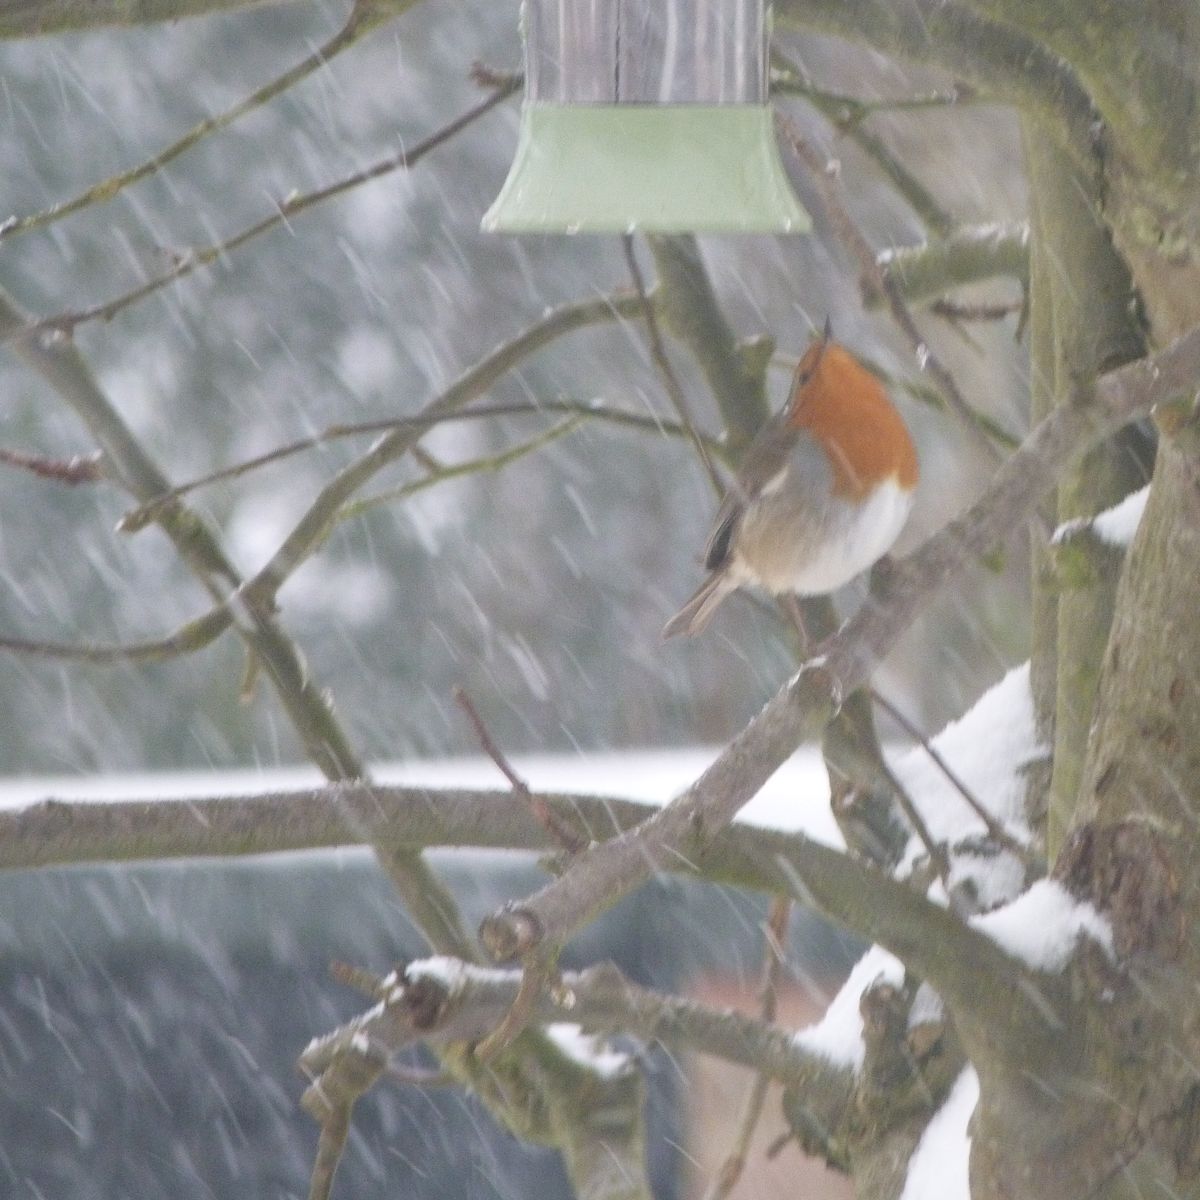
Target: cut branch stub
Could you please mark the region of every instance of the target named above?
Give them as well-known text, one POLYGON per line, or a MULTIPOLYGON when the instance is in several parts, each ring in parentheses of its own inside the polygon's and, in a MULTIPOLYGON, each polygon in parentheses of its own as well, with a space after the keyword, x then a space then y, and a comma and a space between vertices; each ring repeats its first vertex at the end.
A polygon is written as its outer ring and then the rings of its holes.
POLYGON ((540 921, 530 909, 510 903, 497 912, 484 919, 479 930, 480 940, 491 959, 496 962, 509 962, 524 956, 540 945, 543 939, 543 933, 540 921))

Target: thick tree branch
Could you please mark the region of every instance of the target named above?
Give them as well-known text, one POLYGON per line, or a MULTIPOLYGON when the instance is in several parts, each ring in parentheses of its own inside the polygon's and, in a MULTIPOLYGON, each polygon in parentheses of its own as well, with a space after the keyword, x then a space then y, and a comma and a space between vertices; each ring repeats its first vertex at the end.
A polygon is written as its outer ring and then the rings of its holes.
MULTIPOLYGON (((130 862, 159 859, 236 856, 395 842, 415 848, 447 847, 555 851, 563 847, 556 829, 582 844, 603 841, 653 816, 656 806, 616 798, 534 792, 533 799, 553 815, 553 828, 530 813, 530 801, 510 791, 411 787, 348 783, 333 786, 258 795, 96 802, 50 799, 16 810, 0 810, 0 869, 21 869, 97 861, 130 862)), ((778 864, 786 860, 793 835, 738 825, 704 844, 694 859, 674 858, 668 868, 683 874, 768 892, 787 890, 790 879, 778 864)))
MULTIPOLYGON (((631 984, 612 964, 602 964, 580 972, 564 973, 558 987, 539 996, 534 1015, 538 1023, 572 1022, 594 1032, 622 1032, 715 1056, 753 1069, 787 1085, 805 1087, 843 1097, 853 1081, 850 1073, 800 1047, 790 1031, 727 1009, 716 1009, 631 984)), ((478 1042, 498 1023, 518 995, 522 972, 515 970, 482 969, 442 959, 411 963, 404 977, 394 977, 382 1003, 334 1032, 313 1040, 300 1057, 300 1067, 313 1076, 327 1070, 341 1055, 365 1044, 393 1053, 419 1039, 435 1045, 478 1042)))
POLYGON ((1057 408, 1001 467, 981 500, 897 566, 885 596, 869 603, 838 633, 818 647, 818 656, 777 694, 697 782, 640 827, 577 857, 564 875, 527 900, 506 907, 485 921, 480 935, 491 957, 504 962, 544 945, 562 946, 575 930, 632 890, 690 845, 700 844, 725 827, 798 745, 818 734, 842 696, 863 685, 899 636, 937 593, 975 558, 1000 543, 1031 514, 1039 499, 1068 465, 1105 437, 1159 403, 1195 389, 1200 380, 1200 332, 1197 328, 1155 356, 1107 375, 1097 384, 1092 404, 1057 408))
POLYGON ((1054 129, 1063 145, 1081 167, 1094 169, 1095 113, 1087 93, 1064 61, 1034 40, 1007 27, 982 18, 961 3, 944 0, 777 0, 775 11, 778 24, 816 29, 875 47, 881 51, 945 69, 998 100, 1014 105, 1054 129))
MULTIPOLYGON (((917 246, 899 247, 882 251, 877 260, 881 269, 906 300, 918 302, 933 299, 953 289, 999 277, 1009 277, 1026 286, 1029 275, 1029 228, 1027 222, 1006 222, 960 228, 945 237, 917 246)), ((882 296, 869 297, 869 306, 879 306, 884 301, 882 296)))
POLYGON ((982 18, 1043 45, 1067 62, 1083 82, 1120 144, 1121 152, 1160 178, 1187 178, 1193 188, 1198 160, 1194 130, 1197 88, 1194 65, 1197 46, 1194 7, 1186 0, 1166 0, 1129 4, 1116 0, 1057 0, 1052 4, 1034 0, 966 0, 966 5, 982 18))
POLYGON ((691 235, 654 235, 647 238, 658 271, 657 313, 665 327, 692 352, 717 404, 727 435, 730 451, 735 457, 753 438, 769 413, 765 384, 766 365, 774 348, 774 343, 739 344, 718 303, 696 241, 691 235))

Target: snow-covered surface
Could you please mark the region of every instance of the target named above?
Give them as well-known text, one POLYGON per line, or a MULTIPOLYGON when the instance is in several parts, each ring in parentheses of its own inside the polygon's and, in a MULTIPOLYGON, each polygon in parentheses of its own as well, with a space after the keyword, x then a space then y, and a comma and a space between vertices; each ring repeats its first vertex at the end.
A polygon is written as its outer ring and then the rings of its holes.
MULTIPOLYGON (((960 719, 947 725, 931 742, 969 792, 1018 842, 1028 843, 1031 836, 1023 814, 1024 770, 1046 752, 1037 739, 1028 663, 1011 670, 960 719)), ((966 839, 979 838, 987 833, 983 821, 922 747, 915 747, 893 764, 894 773, 912 799, 933 838, 952 847, 966 839)), ((1012 899, 1024 883, 1022 864, 1011 854, 956 853, 952 858, 951 887, 970 879, 984 908, 1012 899)), ((925 852, 924 845, 913 835, 899 873, 904 875, 925 852)))
MULTIPOLYGON (((459 959, 446 956, 433 956, 411 962, 404 969, 405 981, 411 983, 420 978, 430 979, 442 985, 448 993, 455 991, 469 979, 496 981, 515 980, 520 976, 518 971, 484 967, 463 962, 459 959)), ((393 975, 384 980, 385 987, 389 982, 396 983, 393 975)))
POLYGON ((1144 512, 1149 493, 1149 485, 1131 494, 1118 504, 1098 515, 1092 522, 1093 531, 1104 541, 1110 545, 1121 547, 1128 546, 1132 541, 1144 512))
POLYGON ((1056 545, 1088 528, 1105 544, 1118 548, 1127 547, 1132 541, 1143 515, 1149 492, 1148 485, 1127 496, 1116 505, 1091 518, 1079 518, 1065 522, 1056 529, 1052 541, 1056 545))
POLYGON ((861 1068, 865 1054, 860 999, 864 990, 879 980, 900 986, 904 978, 904 968, 898 959, 880 947, 876 946, 868 950, 856 965, 820 1021, 796 1034, 795 1041, 801 1047, 826 1059, 835 1065, 856 1070, 861 1068))
POLYGON ((545 1032, 563 1054, 572 1060, 606 1078, 610 1078, 631 1068, 632 1062, 630 1056, 610 1048, 604 1038, 583 1032, 578 1024, 571 1023, 554 1023, 545 1027, 545 1032))
POLYGON ((969 1157, 971 1140, 968 1134, 968 1124, 979 1097, 978 1078, 973 1068, 967 1067, 958 1077, 942 1106, 929 1122, 910 1160, 901 1200, 970 1200, 969 1177, 969 1157))
POLYGON ((1061 971, 1072 955, 1080 938, 1086 936, 1097 942, 1111 955, 1113 948, 1111 924, 1090 904, 1076 900, 1055 880, 1039 880, 1027 891, 1007 905, 972 919, 972 924, 995 941, 1006 951, 1036 969, 1049 972, 1061 971))
MULTIPOLYGON (((1026 960, 1057 970, 1083 932, 1103 940, 1103 922, 1094 912, 1073 904, 1054 904, 1042 884, 1018 900, 1024 884, 1024 866, 1015 855, 995 847, 963 850, 959 843, 986 835, 985 824, 922 746, 907 751, 892 763, 895 774, 915 804, 934 839, 951 848, 951 887, 970 879, 983 908, 1003 905, 992 918, 977 918, 980 928, 1026 960), (1046 920, 1045 942, 1037 943, 1036 921, 1046 920)), ((1028 664, 1012 669, 962 717, 931 740, 933 746, 973 796, 1018 842, 1029 842, 1031 835, 1023 817, 1024 769, 1044 753, 1036 737, 1028 664)), ((873 946, 859 962, 821 1020, 795 1036, 800 1045, 838 1065, 859 1070, 865 1054, 859 1003, 863 990, 880 977, 898 985, 904 978, 902 963, 882 948, 873 946)), ((910 1017, 913 1023, 936 1018, 937 996, 919 994, 910 1017)), ((906 875, 926 850, 914 834, 897 874, 906 875)), ((946 897, 939 881, 931 891, 931 898, 944 902, 946 897)))
MULTIPOLYGON (((715 748, 678 749, 513 757, 513 766, 532 789, 632 799, 655 804, 664 804, 693 782, 721 751, 715 748)), ((316 769, 300 768, 91 777, 28 778, 0 779, 0 809, 18 808, 47 798, 97 802, 134 799, 173 799, 254 793, 321 786, 322 780, 316 769)), ((739 819, 751 825, 804 833, 825 844, 843 849, 843 840, 830 811, 828 779, 818 750, 806 747, 785 763, 741 812, 739 819)), ((382 765, 372 770, 376 782, 388 784, 508 789, 507 783, 491 761, 483 757, 382 765)))

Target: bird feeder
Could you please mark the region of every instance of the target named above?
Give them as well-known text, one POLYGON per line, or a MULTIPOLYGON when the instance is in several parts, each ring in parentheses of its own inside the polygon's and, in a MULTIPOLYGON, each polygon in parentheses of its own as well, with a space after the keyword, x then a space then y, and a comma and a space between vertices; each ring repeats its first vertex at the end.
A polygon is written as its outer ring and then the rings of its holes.
POLYGON ((524 0, 522 8, 526 74, 518 147, 508 178, 482 223, 485 230, 503 232, 805 232, 811 223, 792 191, 780 161, 767 99, 769 10, 766 0, 524 0))

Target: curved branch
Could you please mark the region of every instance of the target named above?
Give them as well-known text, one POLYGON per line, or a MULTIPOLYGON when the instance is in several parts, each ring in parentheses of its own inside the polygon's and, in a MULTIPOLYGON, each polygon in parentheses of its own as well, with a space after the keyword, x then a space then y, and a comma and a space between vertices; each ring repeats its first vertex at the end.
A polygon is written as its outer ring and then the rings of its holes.
POLYGON ((1200 378, 1200 327, 1189 332, 1159 354, 1110 373, 1097 383, 1091 404, 1056 408, 1027 438, 1020 449, 1001 466, 980 501, 893 569, 889 585, 818 649, 818 656, 784 687, 692 786, 635 830, 577 856, 562 876, 525 901, 509 905, 485 920, 479 934, 491 958, 502 962, 544 948, 564 945, 573 932, 680 855, 722 830, 800 743, 819 733, 843 696, 864 685, 881 660, 934 595, 980 555, 1000 543, 1031 514, 1039 498, 1082 453, 1155 405, 1195 389, 1200 378))
POLYGON ((656 307, 663 325, 692 352, 716 402, 734 455, 750 443, 770 411, 765 386, 765 369, 775 344, 759 343, 757 361, 748 344, 739 344, 717 301, 697 243, 692 235, 651 235, 646 238, 658 272, 656 307))
MULTIPOLYGON (((346 784, 256 795, 94 802, 50 799, 15 810, 0 810, 0 871, 88 862, 237 856, 396 842, 423 848, 441 847, 551 851, 563 849, 555 831, 531 813, 529 800, 511 791, 346 784)), ((790 878, 778 865, 787 859, 792 835, 738 825, 710 842, 696 861, 673 860, 671 868, 683 874, 768 892, 787 891, 790 878)), ((652 805, 617 798, 535 792, 533 798, 553 816, 553 825, 584 844, 607 839, 648 819, 657 809, 652 805)))
POLYGON ((0 637, 0 650, 38 657, 85 662, 97 665, 108 665, 130 662, 157 662, 191 653, 210 644, 233 623, 231 614, 226 609, 216 609, 185 625, 165 638, 129 644, 70 644, 0 637))
MULTIPOLYGON (((1027 222, 1005 222, 960 228, 947 236, 925 244, 884 250, 877 257, 878 266, 906 299, 917 301, 940 296, 946 291, 998 277, 1009 277, 1025 285, 1029 277, 1029 227, 1027 222)), ((883 296, 868 297, 868 307, 877 307, 883 302, 883 296)))
POLYGON ((1081 167, 1094 171, 1094 110, 1088 95, 1073 72, 1058 55, 1012 29, 980 17, 962 3, 931 0, 775 0, 776 20, 781 24, 820 30, 916 61, 941 67, 1000 101, 1014 105, 1046 123, 1056 131, 1062 144, 1081 167))

